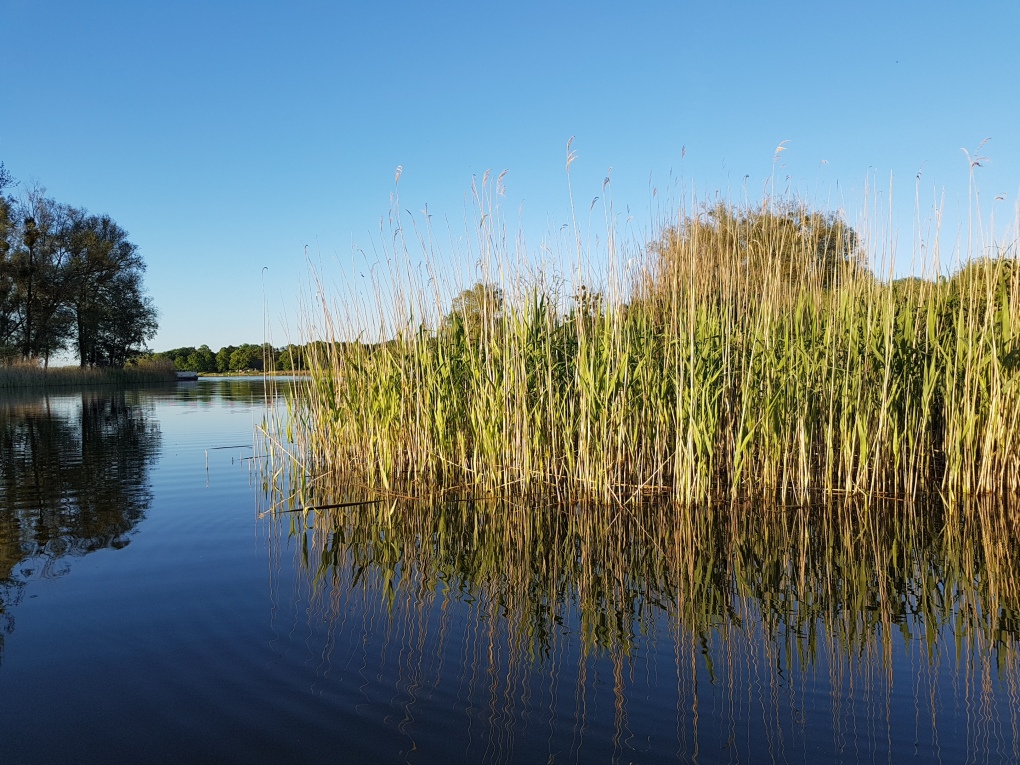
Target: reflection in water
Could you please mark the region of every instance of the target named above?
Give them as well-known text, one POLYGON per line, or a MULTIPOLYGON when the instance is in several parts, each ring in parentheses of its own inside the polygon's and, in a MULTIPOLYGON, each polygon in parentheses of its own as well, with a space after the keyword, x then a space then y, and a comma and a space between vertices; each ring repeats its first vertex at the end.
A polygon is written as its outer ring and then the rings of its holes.
MULTIPOLYGON (((163 397, 172 399, 179 402, 193 402, 203 404, 217 404, 223 401, 252 403, 265 401, 267 394, 274 397, 276 388, 286 386, 292 378, 279 376, 270 386, 268 391, 263 379, 259 377, 227 378, 203 378, 202 382, 192 382, 180 383, 163 391, 163 397)), ((159 391, 150 391, 150 396, 159 397, 159 391)))
POLYGON ((358 500, 357 493, 268 490, 276 578, 282 585, 285 550, 294 549, 303 574, 293 594, 293 628, 304 621, 321 635, 322 678, 338 667, 359 669, 362 714, 382 714, 400 739, 400 757, 427 762, 430 743, 467 761, 582 761, 593 758, 620 761, 772 762, 867 761, 908 755, 926 761, 1009 761, 1020 758, 1018 519, 992 502, 948 510, 899 506, 846 506, 813 511, 730 508, 683 512, 665 507, 610 509, 485 501, 399 501, 324 508, 358 500))
POLYGON ((160 432, 149 403, 143 403, 138 392, 103 390, 70 395, 20 394, 5 393, 0 405, 0 656, 2 660, 3 634, 14 628, 10 607, 20 599, 27 581, 35 577, 55 577, 67 572, 71 559, 99 549, 127 546, 129 533, 142 518, 152 499, 147 476, 160 448, 160 432))

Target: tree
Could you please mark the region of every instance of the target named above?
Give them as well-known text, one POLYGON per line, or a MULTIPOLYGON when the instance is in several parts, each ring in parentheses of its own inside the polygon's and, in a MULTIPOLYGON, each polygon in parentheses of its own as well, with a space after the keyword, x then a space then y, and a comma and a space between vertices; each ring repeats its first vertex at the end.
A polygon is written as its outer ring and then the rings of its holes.
POLYGON ((242 344, 233 351, 230 357, 229 366, 230 371, 263 370, 263 347, 258 345, 246 344, 242 344))
POLYGON ((158 359, 168 359, 173 362, 176 369, 181 370, 188 369, 188 357, 197 350, 193 347, 180 347, 153 354, 153 358, 158 359))
POLYGON ((299 345, 290 344, 282 349, 279 355, 279 369, 283 371, 294 371, 305 369, 304 353, 304 347, 299 345))
MULTIPOLYGON (((0 196, 0 359, 19 355, 25 359, 42 359, 47 363, 52 355, 66 348, 74 348, 82 366, 105 365, 120 366, 141 350, 157 329, 157 312, 141 283, 145 265, 125 231, 108 216, 89 215, 85 210, 63 205, 46 196, 42 187, 30 190, 22 201, 0 196)), ((12 181, 0 162, 0 191, 12 181)))
MULTIPOLYGON (((11 256, 12 244, 16 236, 15 212, 11 201, 0 195, 0 362, 18 354, 16 334, 19 326, 19 315, 17 295, 15 287, 16 267, 11 256)), ((6 177, 5 172, 0 164, 0 191, 2 191, 6 177)))
POLYGON ((473 342, 480 338, 485 327, 495 327, 502 317, 503 305, 503 291, 495 285, 478 282, 472 288, 462 291, 453 299, 450 312, 444 322, 448 330, 461 326, 467 338, 473 342))
POLYGON ((104 291, 107 300, 106 309, 100 317, 95 331, 94 353, 88 364, 121 367, 130 359, 142 353, 147 342, 155 335, 157 328, 157 313, 151 299, 142 290, 140 273, 121 274, 109 283, 104 291))
POLYGON ((8 187, 15 185, 15 181, 7 169, 2 161, 0 161, 0 194, 8 187))
POLYGON ((223 373, 229 372, 231 368, 230 363, 233 352, 237 350, 236 346, 229 345, 221 348, 217 353, 215 358, 216 366, 216 371, 223 373))
POLYGON ((26 199, 14 205, 16 226, 11 249, 11 281, 18 318, 17 325, 18 343, 22 357, 26 359, 42 357, 48 364, 50 356, 68 346, 71 317, 67 302, 70 279, 68 271, 67 231, 75 211, 71 208, 45 196, 45 190, 38 187, 29 192, 26 199))
POLYGON ((74 332, 81 366, 106 365, 121 365, 133 351, 138 351, 155 332, 155 310, 144 295, 141 285, 141 275, 145 267, 135 245, 128 241, 126 232, 107 215, 97 216, 79 213, 74 216, 67 235, 70 255, 68 269, 74 289, 70 292, 68 302, 74 317, 74 332))
POLYGON ((811 283, 827 289, 849 275, 863 275, 858 235, 838 215, 816 212, 800 204, 738 209, 720 203, 665 230, 658 240, 651 245, 652 266, 642 286, 646 297, 667 297, 679 290, 692 289, 702 294, 714 292, 729 303, 733 290, 742 291, 750 300, 769 285, 790 286, 811 283))
POLYGON ((187 369, 201 373, 217 371, 216 356, 211 350, 208 345, 202 345, 187 356, 187 369))

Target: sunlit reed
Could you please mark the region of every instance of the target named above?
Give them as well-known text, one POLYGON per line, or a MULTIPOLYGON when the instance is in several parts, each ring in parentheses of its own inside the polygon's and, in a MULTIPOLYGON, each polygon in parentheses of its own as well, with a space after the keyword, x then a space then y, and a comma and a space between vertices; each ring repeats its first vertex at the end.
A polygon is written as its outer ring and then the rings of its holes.
POLYGON ((858 495, 918 499, 937 494, 951 502, 981 495, 1015 495, 1020 489, 1020 269, 1015 267, 1016 244, 975 242, 955 258, 960 264, 949 279, 939 271, 938 250, 918 267, 925 278, 887 279, 873 242, 835 217, 813 213, 802 203, 769 201, 759 206, 694 207, 665 227, 621 276, 613 236, 599 287, 590 286, 601 268, 582 247, 572 287, 534 267, 508 237, 492 201, 479 203, 476 284, 447 304, 432 232, 418 232, 425 265, 413 269, 402 227, 375 281, 375 298, 353 291, 338 302, 318 283, 318 306, 308 316, 310 378, 297 382, 293 416, 277 440, 292 443, 309 474, 327 472, 385 490, 419 493, 461 487, 501 494, 537 493, 619 504, 658 494, 686 504, 763 497, 807 505, 824 496, 858 495))

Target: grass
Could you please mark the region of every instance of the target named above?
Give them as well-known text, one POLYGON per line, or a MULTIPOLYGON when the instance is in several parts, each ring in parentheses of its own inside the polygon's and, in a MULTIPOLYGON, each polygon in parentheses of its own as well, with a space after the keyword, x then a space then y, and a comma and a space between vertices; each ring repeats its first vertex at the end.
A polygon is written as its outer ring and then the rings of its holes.
POLYGON ((46 369, 34 363, 27 363, 0 365, 0 390, 9 389, 54 387, 83 387, 103 385, 122 385, 156 383, 162 383, 176 380, 176 373, 172 363, 152 362, 142 362, 122 369, 105 368, 55 367, 46 369))
MULTIPOLYGON (((920 268, 928 277, 897 282, 873 276, 881 266, 852 229, 801 204, 768 202, 760 206, 696 208, 663 229, 625 280, 611 257, 602 291, 579 287, 571 294, 522 265, 492 209, 481 216, 478 238, 481 286, 461 294, 453 312, 443 313, 438 265, 425 258, 430 278, 417 278, 401 232, 388 259, 389 276, 376 283, 375 304, 354 293, 332 304, 322 290, 310 335, 328 342, 310 344, 311 377, 294 384, 293 418, 278 438, 292 442, 308 473, 329 473, 385 490, 419 493, 457 487, 501 494, 531 493, 616 504, 662 495, 685 504, 758 497, 805 504, 836 496, 958 499, 1020 492, 1020 281, 1014 246, 974 244, 957 255, 963 266, 950 280, 940 275, 937 253, 920 268), (380 324, 390 327, 376 343, 358 342, 380 324)), ((576 285, 597 268, 579 245, 576 285)), ((430 235, 422 234, 423 250, 434 254, 430 235)))

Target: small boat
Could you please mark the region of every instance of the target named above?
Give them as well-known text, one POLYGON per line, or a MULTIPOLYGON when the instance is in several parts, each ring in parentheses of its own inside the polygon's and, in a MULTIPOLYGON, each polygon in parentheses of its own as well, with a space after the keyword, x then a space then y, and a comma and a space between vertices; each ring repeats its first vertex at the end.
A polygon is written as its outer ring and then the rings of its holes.
POLYGON ((193 371, 177 371, 176 374, 177 380, 178 382, 185 381, 197 381, 198 377, 198 373, 193 371))

